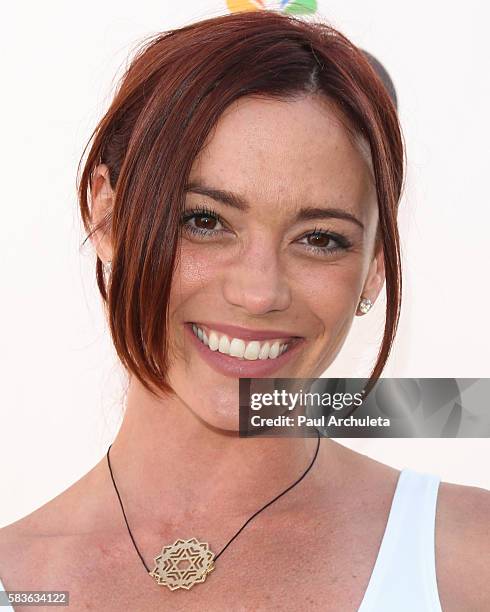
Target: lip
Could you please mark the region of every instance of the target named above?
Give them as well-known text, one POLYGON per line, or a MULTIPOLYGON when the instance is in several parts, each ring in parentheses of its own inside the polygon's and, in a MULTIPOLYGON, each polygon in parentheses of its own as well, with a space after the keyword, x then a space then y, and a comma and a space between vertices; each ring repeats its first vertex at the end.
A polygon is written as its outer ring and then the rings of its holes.
MULTIPOLYGON (((192 323, 185 323, 184 326, 190 338, 199 354, 210 367, 217 372, 226 376, 234 378, 257 378, 266 377, 274 373, 286 365, 289 361, 295 357, 303 344, 304 338, 295 338, 294 344, 283 353, 274 359, 256 360, 247 360, 229 356, 218 351, 212 351, 197 338, 192 329, 192 323)), ((267 336, 270 338, 291 337, 290 335, 274 331, 272 336, 267 336)), ((211 328, 220 331, 224 328, 237 330, 238 329, 245 329, 232 326, 222 326, 218 329, 216 325, 211 328)), ((253 339, 261 339, 261 336, 253 335, 253 339)), ((249 339, 242 336, 242 339, 249 339)))
POLYGON ((299 339, 300 337, 293 334, 288 331, 282 330, 268 330, 260 331, 237 326, 210 322, 202 321, 193 321, 188 323, 188 325, 196 324, 199 327, 206 328, 206 331, 210 329, 220 332, 229 336, 229 337, 247 340, 262 340, 275 339, 290 338, 299 339))

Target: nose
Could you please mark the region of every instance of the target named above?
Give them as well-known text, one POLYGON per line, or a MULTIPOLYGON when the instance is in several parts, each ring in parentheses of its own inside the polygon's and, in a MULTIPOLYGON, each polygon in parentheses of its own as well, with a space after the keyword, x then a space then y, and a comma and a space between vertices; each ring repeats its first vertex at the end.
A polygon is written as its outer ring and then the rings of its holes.
POLYGON ((241 308, 250 314, 261 315, 275 311, 285 311, 291 303, 291 292, 287 276, 283 269, 276 249, 273 244, 266 244, 258 239, 256 243, 241 251, 232 262, 228 261, 224 274, 223 294, 228 303, 241 308))

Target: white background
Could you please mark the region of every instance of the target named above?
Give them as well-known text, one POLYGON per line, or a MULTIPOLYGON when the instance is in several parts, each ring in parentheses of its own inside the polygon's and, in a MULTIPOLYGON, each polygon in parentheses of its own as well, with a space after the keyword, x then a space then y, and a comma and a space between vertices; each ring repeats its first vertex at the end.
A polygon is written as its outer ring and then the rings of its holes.
MULTIPOLYGON (((136 45, 147 35, 227 12, 225 1, 135 2, 118 1, 73 3, 51 1, 14 3, 4 6, 1 23, 2 127, 1 167, 2 177, 1 285, 0 490, 0 526, 20 518, 61 492, 91 468, 103 456, 116 431, 122 408, 122 377, 109 338, 94 277, 94 257, 90 246, 79 248, 84 237, 77 207, 75 185, 77 164, 90 133, 109 104, 112 88, 136 45)), ((490 219, 488 191, 489 95, 488 64, 488 16, 484 2, 413 2, 320 0, 316 19, 325 19, 382 61, 395 81, 408 151, 408 182, 400 214, 405 285, 403 313, 398 338, 384 375, 404 377, 490 377, 488 252, 490 219)), ((445 480, 490 488, 489 439, 348 440, 340 442, 396 467, 408 467, 438 474, 445 480)), ((356 319, 349 339, 328 375, 366 376, 373 362, 381 332, 384 301, 379 301, 369 315, 356 319)))

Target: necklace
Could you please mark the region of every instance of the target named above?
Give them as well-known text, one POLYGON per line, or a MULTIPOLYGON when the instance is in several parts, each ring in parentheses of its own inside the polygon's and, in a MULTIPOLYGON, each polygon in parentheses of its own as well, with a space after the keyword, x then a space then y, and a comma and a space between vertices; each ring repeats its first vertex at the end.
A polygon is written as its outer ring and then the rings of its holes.
POLYGON ((226 549, 252 520, 261 512, 288 492, 302 480, 311 469, 317 457, 320 443, 320 434, 317 429, 317 444, 313 459, 300 477, 291 485, 262 507, 251 516, 216 555, 209 548, 208 543, 200 542, 194 537, 187 540, 179 539, 172 544, 163 547, 159 555, 154 558, 155 565, 154 570, 150 570, 137 546, 129 526, 120 495, 115 482, 109 456, 112 443, 108 449, 106 455, 111 479, 119 501, 125 522, 133 545, 147 573, 154 578, 159 585, 165 585, 172 591, 180 588, 188 590, 196 584, 204 582, 209 574, 215 567, 215 562, 226 549))

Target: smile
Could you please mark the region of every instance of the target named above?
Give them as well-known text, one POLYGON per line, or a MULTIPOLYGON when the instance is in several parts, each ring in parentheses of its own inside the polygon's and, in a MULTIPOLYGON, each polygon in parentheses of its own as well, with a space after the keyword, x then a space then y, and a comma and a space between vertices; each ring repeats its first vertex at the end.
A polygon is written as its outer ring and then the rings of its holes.
POLYGON ((242 378, 267 377, 273 375, 293 362, 304 348, 306 338, 299 336, 291 335, 290 331, 280 330, 255 330, 224 323, 189 321, 184 326, 199 356, 215 371, 226 376, 234 378, 242 378))
POLYGON ((287 350, 289 345, 295 338, 281 338, 266 340, 258 340, 254 339, 246 341, 240 338, 232 337, 212 329, 205 329, 194 323, 192 326, 192 330, 195 336, 211 351, 218 351, 223 354, 233 357, 252 361, 257 360, 275 359, 287 350))

